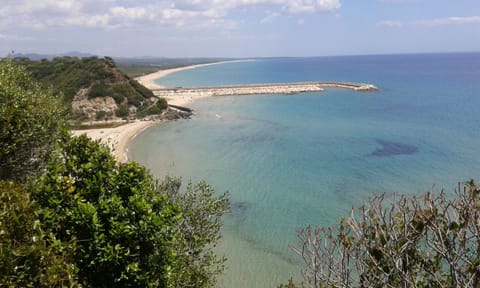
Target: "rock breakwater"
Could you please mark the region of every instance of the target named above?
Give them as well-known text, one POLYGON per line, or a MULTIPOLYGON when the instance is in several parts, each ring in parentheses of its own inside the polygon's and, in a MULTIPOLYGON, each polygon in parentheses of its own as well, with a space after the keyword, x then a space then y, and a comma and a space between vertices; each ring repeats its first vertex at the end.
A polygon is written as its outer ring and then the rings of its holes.
POLYGON ((324 91, 325 88, 338 88, 351 89, 355 91, 378 91, 377 87, 371 84, 338 82, 303 82, 301 83, 289 83, 267 84, 244 85, 228 86, 206 87, 197 87, 187 88, 183 87, 152 89, 152 90, 156 96, 168 98, 180 96, 183 97, 200 97, 223 96, 248 95, 267 94, 289 94, 313 92, 319 92, 324 91))

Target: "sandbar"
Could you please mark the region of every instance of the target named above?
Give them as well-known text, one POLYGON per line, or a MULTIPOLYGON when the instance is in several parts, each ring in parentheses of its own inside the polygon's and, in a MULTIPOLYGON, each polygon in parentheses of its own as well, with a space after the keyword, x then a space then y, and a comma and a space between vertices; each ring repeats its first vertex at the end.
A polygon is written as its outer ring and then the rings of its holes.
MULTIPOLYGON (((237 60, 223 61, 203 64, 199 64, 193 65, 170 69, 161 70, 159 71, 135 78, 138 82, 147 88, 151 90, 156 89, 167 88, 156 83, 155 84, 155 80, 159 79, 166 76, 180 71, 198 68, 201 67, 222 64, 228 63, 245 62, 256 61, 252 59, 246 59, 242 60, 237 60)), ((165 97, 169 105, 170 104, 180 106, 185 106, 192 103, 194 101, 206 97, 205 95, 199 94, 197 95, 185 96, 165 97)))

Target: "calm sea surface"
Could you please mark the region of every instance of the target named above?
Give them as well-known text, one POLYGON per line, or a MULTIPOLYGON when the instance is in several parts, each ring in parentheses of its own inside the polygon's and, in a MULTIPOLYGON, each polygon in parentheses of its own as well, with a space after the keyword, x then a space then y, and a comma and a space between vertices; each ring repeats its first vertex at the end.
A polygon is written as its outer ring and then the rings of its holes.
POLYGON ((184 182, 205 180, 220 192, 229 191, 233 210, 225 219, 224 238, 218 253, 228 256, 227 271, 221 280, 222 287, 274 287, 299 274, 301 259, 288 249, 288 243, 296 243, 296 230, 307 225, 330 225, 375 192, 419 194, 436 187, 451 191, 457 182, 474 178, 480 180, 480 54, 460 54, 408 55, 266 59, 249 62, 223 64, 182 71, 158 80, 161 85, 177 87, 284 82, 327 81, 369 82, 380 88, 379 92, 355 92, 347 90, 329 89, 321 93, 221 97, 202 100, 191 105, 196 111, 193 119, 173 122, 148 129, 131 143, 129 157, 145 165, 159 178, 169 175, 182 177, 184 182))

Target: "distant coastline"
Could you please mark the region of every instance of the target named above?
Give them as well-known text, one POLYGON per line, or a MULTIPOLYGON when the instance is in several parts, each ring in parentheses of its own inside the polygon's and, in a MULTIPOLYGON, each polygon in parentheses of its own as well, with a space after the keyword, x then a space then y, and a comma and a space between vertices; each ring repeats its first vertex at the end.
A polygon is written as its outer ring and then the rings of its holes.
MULTIPOLYGON (((244 60, 239 60, 223 61, 203 64, 199 64, 182 67, 170 69, 160 70, 156 72, 135 78, 139 83, 151 90, 166 88, 162 86, 155 83, 155 80, 165 77, 168 75, 178 72, 202 67, 216 65, 230 63, 249 62, 256 61, 253 59, 246 59, 244 60)), ((198 99, 202 98, 204 97, 194 97, 196 98, 188 97, 166 97, 168 104, 180 106, 184 106, 189 104, 198 99)))
MULTIPOLYGON (((126 154, 129 142, 146 129, 163 122, 164 121, 142 121, 138 120, 127 124, 112 128, 99 128, 83 130, 74 130, 73 135, 77 136, 85 134, 93 140, 98 140, 110 147, 115 158, 119 162, 125 162, 129 160, 126 154)), ((180 71, 207 66, 227 63, 244 62, 255 61, 253 60, 234 60, 230 61, 225 61, 203 64, 199 64, 176 68, 170 69, 160 70, 156 72, 135 78, 137 81, 146 87, 151 90, 161 88, 163 87, 155 83, 155 80, 180 71)), ((183 106, 192 102, 193 99, 183 99, 178 97, 173 99, 167 99, 168 104, 183 106)))
MULTIPOLYGON (((156 93, 156 96, 164 97, 169 105, 184 107, 199 99, 213 96, 232 95, 268 94, 285 93, 319 92, 324 90, 325 87, 330 87, 351 89, 357 91, 376 91, 378 88, 371 84, 355 83, 333 82, 316 82, 294 83, 252 85, 216 87, 194 88, 167 88, 159 85, 154 81, 176 72, 208 66, 229 63, 256 61, 254 60, 232 60, 203 64, 199 64, 170 69, 160 70, 156 72, 135 78, 140 83, 147 88, 155 92, 161 90, 165 95, 156 93), (184 93, 176 93, 180 91, 184 93)), ((104 128, 74 131, 74 135, 80 135, 85 134, 95 140, 99 140, 112 148, 115 158, 120 162, 126 162, 128 159, 126 152, 129 143, 133 138, 144 130, 163 121, 164 120, 152 121, 143 121, 137 120, 133 122, 113 128, 104 128)))

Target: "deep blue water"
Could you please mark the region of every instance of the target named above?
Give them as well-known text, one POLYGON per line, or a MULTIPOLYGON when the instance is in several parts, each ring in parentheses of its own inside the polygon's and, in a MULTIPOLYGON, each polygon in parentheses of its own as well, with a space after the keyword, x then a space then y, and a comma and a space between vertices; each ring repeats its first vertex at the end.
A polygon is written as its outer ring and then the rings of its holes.
POLYGON ((329 89, 321 93, 220 97, 207 99, 191 104, 196 112, 194 119, 174 122, 150 128, 135 139, 130 147, 130 157, 148 167, 159 178, 169 175, 183 176, 184 181, 206 180, 218 191, 229 191, 233 209, 225 221, 224 240, 219 250, 229 258, 227 274, 221 279, 223 287, 273 287, 299 272, 300 259, 289 250, 288 244, 296 241, 296 229, 308 225, 330 225, 374 192, 419 194, 430 190, 433 185, 451 192, 457 182, 480 177, 480 53, 459 54, 405 55, 262 59, 252 62, 222 64, 183 71, 158 80, 159 84, 167 86, 205 86, 280 82, 341 81, 372 83, 380 88, 379 92, 356 92, 338 89, 329 89))

